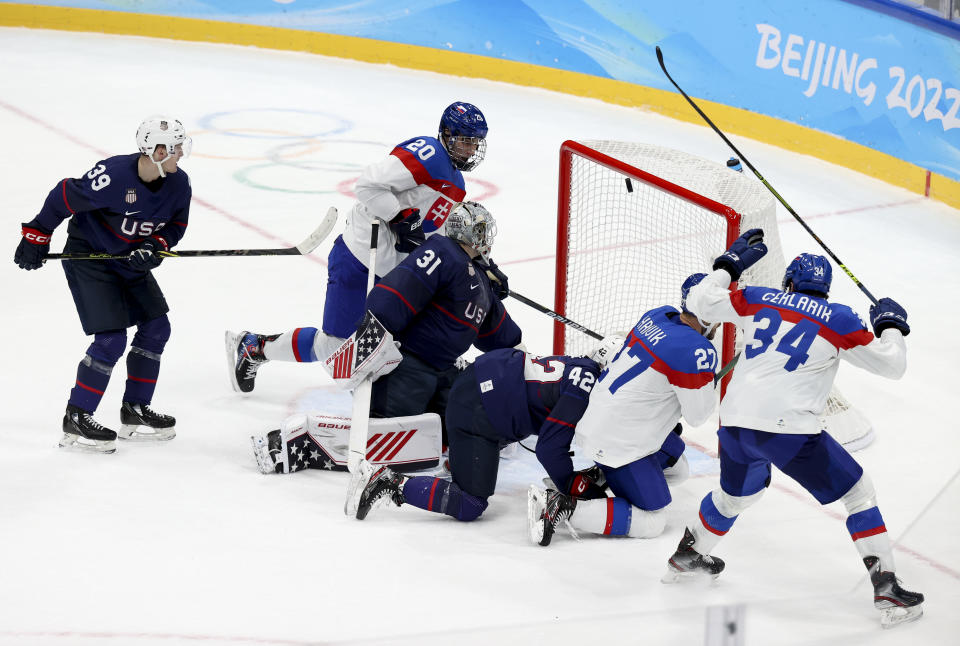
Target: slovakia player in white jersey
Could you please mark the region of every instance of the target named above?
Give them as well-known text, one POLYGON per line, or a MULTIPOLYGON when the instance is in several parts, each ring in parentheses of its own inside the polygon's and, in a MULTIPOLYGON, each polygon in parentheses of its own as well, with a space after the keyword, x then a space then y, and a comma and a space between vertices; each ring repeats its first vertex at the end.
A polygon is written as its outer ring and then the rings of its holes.
POLYGON ((907 369, 904 336, 910 332, 905 309, 887 297, 869 308, 873 335, 850 307, 827 301, 833 271, 826 257, 803 253, 788 265, 781 290, 754 286, 730 292, 728 285, 766 253, 759 228, 744 233, 714 264, 714 271, 689 293, 687 307, 699 317, 718 322, 733 322, 744 331, 744 349, 720 408, 719 453, 721 467, 720 486, 702 499, 697 518, 692 518, 662 581, 673 582, 685 575, 702 574, 717 576, 724 568, 723 560, 708 556, 722 536, 730 530, 739 514, 759 499, 771 480, 771 464, 799 483, 823 505, 842 500, 848 512, 846 526, 874 584, 874 602, 884 627, 921 617, 924 595, 901 589, 894 574, 892 549, 871 481, 854 458, 824 430, 819 414, 823 410, 841 359, 878 375, 897 380, 907 369))
POLYGON ((691 425, 703 424, 714 411, 716 403, 714 381, 718 354, 710 341, 717 326, 693 315, 687 308, 687 293, 707 275, 702 273, 689 276, 681 286, 681 310, 666 305, 646 312, 626 337, 609 337, 593 357, 605 367, 592 393, 585 413, 576 426, 575 439, 599 468, 614 497, 584 500, 552 490, 543 492, 532 486, 528 499, 528 519, 533 540, 546 546, 558 522, 564 520, 575 530, 605 535, 653 538, 664 532, 667 505, 672 501, 667 478, 676 483, 685 479, 689 471, 683 452, 685 446, 679 435, 681 415, 691 425))
MULTIPOLYGON (((328 274, 322 328, 299 327, 282 334, 268 335, 246 332, 226 332, 226 347, 233 388, 239 392, 252 392, 258 368, 268 360, 313 362, 324 359, 355 331, 364 315, 372 224, 377 218, 387 225, 379 227, 376 274, 377 280, 395 267, 430 236, 443 230, 448 214, 465 198, 465 183, 462 173, 474 170, 485 157, 488 123, 477 106, 457 101, 446 108, 441 118, 437 137, 419 136, 398 144, 386 158, 365 168, 355 186, 357 201, 348 215, 345 230, 336 240, 328 258, 328 274)), ((489 269, 500 282, 494 284, 495 293, 503 299, 509 294, 506 277, 491 260, 489 269)))

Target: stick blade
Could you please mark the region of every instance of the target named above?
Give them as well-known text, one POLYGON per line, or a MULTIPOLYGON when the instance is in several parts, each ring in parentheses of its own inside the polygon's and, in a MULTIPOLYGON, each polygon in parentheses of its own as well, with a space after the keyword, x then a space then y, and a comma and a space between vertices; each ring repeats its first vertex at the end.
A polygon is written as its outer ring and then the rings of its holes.
POLYGON ((318 227, 304 240, 296 246, 297 251, 302 255, 308 254, 318 247, 330 233, 337 221, 338 213, 336 208, 331 206, 318 227))

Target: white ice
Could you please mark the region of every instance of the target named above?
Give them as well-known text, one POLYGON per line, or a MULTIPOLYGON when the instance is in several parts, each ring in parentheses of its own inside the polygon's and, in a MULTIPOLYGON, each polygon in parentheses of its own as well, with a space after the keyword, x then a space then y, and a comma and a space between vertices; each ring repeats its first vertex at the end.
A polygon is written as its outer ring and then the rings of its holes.
MULTIPOLYGON (((688 519, 717 480, 709 471, 677 488, 666 534, 654 540, 585 538, 578 544, 562 531, 547 549, 527 543, 524 489, 543 475, 529 453, 502 464, 498 490, 481 520, 467 524, 412 508, 382 510, 361 523, 341 514, 346 476, 327 472, 261 476, 250 454, 248 436, 274 428, 290 412, 314 408, 346 413, 349 406, 316 365, 268 364, 252 396, 237 396, 228 386, 221 341, 225 328, 277 332, 320 322, 330 239, 310 257, 169 259, 156 272, 171 307, 172 330, 154 406, 178 417, 178 437, 165 445, 124 444, 110 457, 57 450, 62 410, 88 340, 82 334, 63 275, 55 262, 28 274, 11 263, 21 223, 32 218, 58 179, 78 176, 104 156, 134 152, 134 130, 143 116, 160 111, 178 115, 195 135, 194 155, 183 163, 195 187, 191 223, 181 248, 277 247, 298 243, 332 203, 345 214, 353 200, 341 192, 362 167, 408 136, 434 134, 441 109, 456 98, 480 105, 491 123, 488 158, 468 180, 468 195, 483 200, 500 222, 495 255, 517 292, 552 305, 558 148, 563 139, 605 138, 659 143, 723 162, 729 151, 711 130, 651 113, 534 89, 294 53, 126 37, 0 28, 0 193, 3 197, 2 330, 0 494, 0 642, 20 644, 169 643, 248 644, 580 644, 584 643, 703 644, 706 607, 745 603, 746 644, 956 644, 960 630, 960 496, 955 372, 960 358, 951 330, 960 317, 960 211, 840 167, 736 136, 738 146, 875 295, 897 297, 910 311, 909 370, 901 381, 888 381, 842 366, 839 387, 873 420, 879 440, 857 456, 874 480, 905 587, 927 594, 924 619, 882 632, 866 575, 847 533, 839 504, 823 508, 783 475, 715 550, 729 565, 714 587, 664 586, 658 581, 688 519)), ((507 301, 532 351, 550 352, 551 320, 515 301, 507 301)), ((811 238, 780 209, 785 254, 818 250, 811 238)), ((101 422, 116 427, 124 370, 121 364, 98 412, 101 422)), ((866 313, 867 299, 837 270, 833 297, 866 313)), ((684 436, 705 447, 716 447, 709 424, 684 436)), ((63 246, 65 225, 54 235, 54 251, 63 246)), ((696 78, 681 81, 696 96, 696 78)))

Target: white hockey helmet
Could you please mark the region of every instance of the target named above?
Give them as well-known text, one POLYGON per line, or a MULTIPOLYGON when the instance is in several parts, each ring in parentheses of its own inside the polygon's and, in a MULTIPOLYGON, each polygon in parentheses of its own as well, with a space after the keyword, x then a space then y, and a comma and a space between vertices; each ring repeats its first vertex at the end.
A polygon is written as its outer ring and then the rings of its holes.
POLYGON ((445 235, 451 239, 462 243, 475 250, 485 262, 489 260, 492 244, 497 232, 496 221, 486 208, 477 202, 465 201, 458 204, 447 219, 445 225, 445 235))
POLYGON ((588 357, 594 361, 603 369, 607 366, 614 356, 622 347, 626 340, 626 335, 617 333, 603 338, 588 357))
POLYGON ((163 170, 153 156, 157 146, 164 145, 169 154, 179 145, 183 157, 188 157, 192 148, 192 140, 186 133, 185 129, 179 120, 161 115, 154 115, 145 119, 138 128, 136 136, 137 145, 141 153, 148 156, 160 168, 161 176, 166 176, 163 170))

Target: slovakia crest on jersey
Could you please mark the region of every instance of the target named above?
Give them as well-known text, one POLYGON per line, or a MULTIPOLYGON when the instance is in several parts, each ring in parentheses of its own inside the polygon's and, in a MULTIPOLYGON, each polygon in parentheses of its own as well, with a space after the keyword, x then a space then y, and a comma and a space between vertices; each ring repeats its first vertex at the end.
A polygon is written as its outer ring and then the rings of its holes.
POLYGON ((434 203, 423 218, 421 225, 424 232, 427 234, 435 232, 441 228, 452 210, 453 203, 444 197, 440 197, 434 203))

